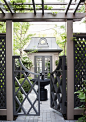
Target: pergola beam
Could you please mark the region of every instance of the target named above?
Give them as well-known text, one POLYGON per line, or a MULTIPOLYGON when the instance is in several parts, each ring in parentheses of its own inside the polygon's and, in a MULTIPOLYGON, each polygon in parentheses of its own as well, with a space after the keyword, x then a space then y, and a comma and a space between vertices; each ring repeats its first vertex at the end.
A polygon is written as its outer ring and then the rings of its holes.
POLYGON ((32 0, 34 12, 34 15, 36 15, 36 11, 35 4, 34 0, 32 0))
POLYGON ((44 15, 44 0, 42 0, 42 15, 44 15))
MULTIPOLYGON (((47 19, 43 21, 41 18, 41 20, 39 19, 33 19, 35 20, 31 19, 22 19, 22 22, 66 22, 66 19, 47 19)), ((73 22, 80 21, 82 19, 73 19, 73 22)), ((20 22, 20 20, 13 20, 13 22, 20 22)))
POLYGON ((51 20, 55 20, 62 19, 66 21, 68 19, 78 20, 79 18, 79 20, 86 16, 86 13, 76 13, 74 17, 73 13, 68 13, 66 16, 65 13, 58 13, 54 15, 55 14, 49 13, 45 13, 43 17, 41 13, 37 13, 35 17, 34 14, 35 13, 14 13, 13 17, 11 13, 6 13, 4 17, 3 18, 3 14, 0 13, 0 21, 12 20, 13 21, 21 21, 25 19, 25 20, 28 19, 32 21, 34 21, 35 19, 36 22, 40 20, 41 21, 45 21, 50 19, 51 20))
POLYGON ((9 2, 6 0, 4 0, 5 3, 12 15, 14 14, 14 10, 13 12, 11 5, 10 7, 10 2, 9 2))
POLYGON ((65 14, 67 15, 67 13, 72 2, 72 0, 70 0, 70 1, 67 7, 65 14))
POLYGON ((76 7, 73 14, 75 15, 76 12, 81 2, 80 0, 76 7))

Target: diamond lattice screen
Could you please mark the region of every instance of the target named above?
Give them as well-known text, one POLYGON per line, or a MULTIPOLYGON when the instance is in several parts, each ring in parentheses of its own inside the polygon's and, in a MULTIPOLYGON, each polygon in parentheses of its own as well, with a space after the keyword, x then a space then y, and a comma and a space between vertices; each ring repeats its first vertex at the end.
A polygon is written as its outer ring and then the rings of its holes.
POLYGON ((6 36, 4 35, 5 36, 0 35, 0 109, 5 109, 6 107, 6 36))
POLYGON ((66 58, 67 57, 63 56, 61 57, 60 58, 59 63, 57 67, 51 74, 50 86, 51 92, 50 90, 51 104, 51 108, 52 108, 62 113, 62 114, 66 114, 67 113, 66 109, 67 111, 66 102, 66 73, 67 69, 66 62, 66 58))
MULTIPOLYGON (((86 35, 85 37, 86 34, 84 35, 79 34, 79 35, 74 36, 74 92, 75 92, 83 88, 83 80, 85 80, 86 78, 86 35)), ((74 96, 74 107, 78 107, 82 105, 84 103, 80 102, 79 98, 78 100, 78 97, 76 93, 74 96)))

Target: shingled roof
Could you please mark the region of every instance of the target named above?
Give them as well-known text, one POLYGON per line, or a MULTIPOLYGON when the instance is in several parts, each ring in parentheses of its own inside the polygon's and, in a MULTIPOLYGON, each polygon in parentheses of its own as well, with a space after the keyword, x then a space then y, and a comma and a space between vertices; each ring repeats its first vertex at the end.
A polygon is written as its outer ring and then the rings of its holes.
POLYGON ((26 49, 23 51, 30 52, 32 50, 37 50, 39 52, 60 52, 63 50, 57 45, 56 40, 56 38, 54 37, 32 37, 30 42, 26 49))

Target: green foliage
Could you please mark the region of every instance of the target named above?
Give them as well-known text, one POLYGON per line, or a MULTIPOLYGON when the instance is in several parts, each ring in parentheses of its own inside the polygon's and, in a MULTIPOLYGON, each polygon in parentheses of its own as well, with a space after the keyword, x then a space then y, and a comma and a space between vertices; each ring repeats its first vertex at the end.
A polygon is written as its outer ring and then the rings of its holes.
POLYGON ((39 50, 35 49, 36 50, 32 49, 28 52, 26 53, 28 54, 35 53, 39 52, 37 51, 39 50))
POLYGON ((58 66, 59 60, 56 60, 55 63, 56 66, 58 66))
MULTIPOLYGON (((22 91, 18 91, 17 96, 20 102, 24 101, 23 100, 23 96, 21 92, 22 91)), ((16 101, 16 111, 19 107, 19 105, 16 101)), ((16 93, 19 87, 15 87, 15 91, 16 93)), ((21 112, 21 109, 18 111, 21 112)))
POLYGON ((83 102, 85 102, 86 100, 86 80, 83 80, 83 88, 79 90, 76 92, 75 93, 75 94, 78 93, 78 98, 83 102))
POLYGON ((66 29, 65 25, 64 25, 60 26, 60 28, 58 34, 59 36, 57 38, 57 32, 56 35, 56 41, 59 46, 65 51, 63 52, 61 52, 60 55, 66 55, 66 46, 67 38, 66 29))
POLYGON ((24 56, 23 58, 22 56, 22 62, 27 69, 31 69, 32 65, 33 66, 32 62, 29 58, 29 57, 24 56))
POLYGON ((15 22, 14 25, 14 32, 13 37, 14 35, 13 49, 15 55, 17 51, 18 52, 19 51, 21 58, 22 56, 22 50, 27 43, 28 43, 31 38, 31 36, 35 35, 33 34, 28 34, 28 32, 30 25, 28 22, 15 22))
POLYGON ((78 98, 79 98, 81 102, 85 102, 85 105, 83 105, 84 109, 84 113, 83 116, 78 119, 79 122, 86 122, 86 80, 83 80, 83 88, 79 90, 76 92, 74 93, 77 94, 78 94, 78 98))
POLYGON ((52 6, 44 5, 44 9, 49 10, 51 10, 53 7, 52 6))
POLYGON ((57 87, 59 87, 59 83, 57 81, 57 87))
POLYGON ((55 16, 58 12, 53 12, 51 13, 55 16))
MULTIPOLYGON (((28 93, 31 87, 31 86, 28 81, 27 78, 24 82, 24 84, 22 86, 26 93, 28 93)), ((22 84, 22 83, 25 78, 21 78, 20 80, 19 78, 19 83, 22 84)), ((17 81, 16 83, 15 81, 15 86, 18 87, 17 81)), ((31 78, 33 77, 28 77, 29 80, 33 79, 31 78)), ((32 85, 34 83, 30 81, 32 85)))
POLYGON ((26 7, 31 8, 31 5, 27 5, 29 6, 22 4, 26 2, 31 2, 31 0, 26 1, 28 0, 11 0, 10 2, 12 6, 12 8, 13 8, 15 12, 19 12, 24 13, 25 12, 25 8, 28 8, 26 7), (16 5, 13 3, 23 3, 20 5, 16 5), (18 9, 18 10, 17 11, 17 9, 18 9))
POLYGON ((77 13, 85 13, 85 5, 82 5, 80 9, 81 10, 77 10, 77 13))
POLYGON ((86 115, 83 115, 83 117, 80 117, 78 120, 78 122, 86 122, 86 115))
MULTIPOLYGON (((23 64, 27 69, 31 69, 32 65, 33 66, 32 62, 28 56, 26 55, 24 55, 21 59, 21 60, 23 64)), ((19 60, 15 60, 15 63, 17 67, 20 67, 20 64, 19 60)))
POLYGON ((47 78, 50 79, 50 73, 48 73, 47 78))
POLYGON ((6 33, 6 23, 4 22, 0 22, 0 33, 6 33))

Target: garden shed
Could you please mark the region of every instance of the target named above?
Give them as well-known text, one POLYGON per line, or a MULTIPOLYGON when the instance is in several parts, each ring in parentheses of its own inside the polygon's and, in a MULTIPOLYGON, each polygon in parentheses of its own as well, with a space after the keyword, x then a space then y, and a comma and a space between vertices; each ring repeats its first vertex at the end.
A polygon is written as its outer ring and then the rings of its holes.
POLYGON ((39 73, 41 72, 45 73, 45 74, 47 78, 48 73, 52 72, 56 67, 55 63, 57 59, 58 61, 59 57, 59 53, 63 50, 57 45, 56 40, 56 38, 54 37, 32 37, 30 42, 26 49, 23 51, 27 52, 31 52, 31 50, 36 51, 33 53, 28 53, 29 58, 32 60, 33 66, 31 69, 31 71, 39 73))

